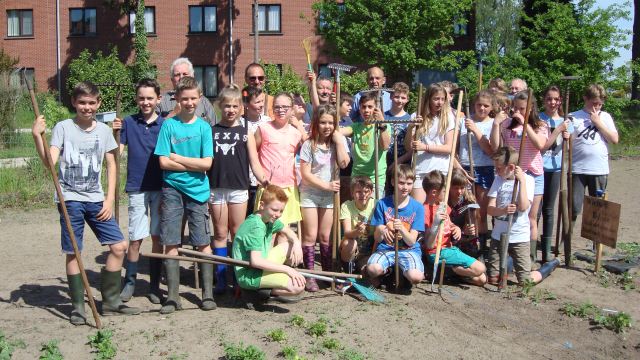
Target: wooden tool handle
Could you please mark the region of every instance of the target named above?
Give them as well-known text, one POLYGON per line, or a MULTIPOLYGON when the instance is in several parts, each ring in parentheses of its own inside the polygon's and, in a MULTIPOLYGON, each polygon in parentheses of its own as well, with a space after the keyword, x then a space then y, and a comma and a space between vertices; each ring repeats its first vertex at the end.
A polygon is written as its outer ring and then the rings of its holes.
MULTIPOLYGON (((533 95, 533 90, 529 89, 528 93, 528 97, 523 127, 521 140, 520 145, 518 161, 517 165, 520 167, 522 163, 524 146, 526 135, 527 127, 530 115, 531 110, 531 106, 533 95)), ((513 192, 512 197, 511 204, 515 204, 517 198, 518 192, 518 180, 517 177, 514 181, 513 192)), ((512 119, 512 121, 518 121, 513 119, 512 119)))

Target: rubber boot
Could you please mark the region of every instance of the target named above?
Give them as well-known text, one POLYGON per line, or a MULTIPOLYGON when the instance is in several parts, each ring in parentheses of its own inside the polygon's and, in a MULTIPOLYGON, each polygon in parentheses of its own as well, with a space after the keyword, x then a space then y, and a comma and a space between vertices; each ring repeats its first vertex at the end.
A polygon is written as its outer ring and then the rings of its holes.
POLYGON ((213 270, 214 264, 200 263, 201 268, 203 282, 202 287, 202 304, 201 309, 207 311, 214 310, 218 307, 213 298, 213 270))
POLYGON ((558 267, 560 263, 559 259, 556 258, 546 263, 538 270, 537 271, 541 274, 542 278, 540 281, 541 282, 552 272, 558 267))
POLYGON ((159 289, 162 264, 162 260, 157 258, 149 258, 149 271, 150 281, 148 299, 154 304, 160 304, 162 300, 162 296, 159 289))
POLYGON ((67 275, 69 290, 69 294, 73 308, 71 313, 70 320, 71 324, 78 325, 82 325, 86 324, 85 308, 84 299, 84 286, 81 274, 77 274, 75 275, 67 275))
POLYGON ((353 274, 353 272, 355 265, 355 260, 349 261, 351 262, 343 261, 341 259, 341 264, 343 272, 349 274, 353 274))
MULTIPOLYGON (((303 258, 303 262, 305 269, 314 270, 315 260, 315 246, 302 246, 303 258)), ((305 286, 305 290, 309 292, 315 292, 319 291, 319 287, 315 279, 311 278, 308 278, 305 286)))
POLYGON ((332 261, 331 254, 331 245, 329 244, 320 244, 320 249, 321 261, 322 271, 332 271, 331 262, 332 261))
POLYGON ((542 254, 542 256, 541 263, 544 264, 552 260, 551 253, 551 246, 552 238, 549 236, 541 236, 542 254))
POLYGON ((134 262, 128 261, 127 263, 125 277, 125 283, 122 291, 120 295, 121 301, 126 302, 130 300, 133 295, 135 287, 135 282, 137 277, 137 273, 138 261, 134 262))
POLYGON ((102 297, 102 316, 123 315, 136 315, 140 314, 141 310, 135 307, 129 307, 123 304, 120 298, 121 272, 120 270, 111 272, 103 268, 101 270, 100 285, 102 297))
MULTIPOLYGON (((217 281, 216 286, 213 291, 216 294, 223 294, 226 292, 227 284, 227 279, 226 275, 227 265, 217 265, 217 281)), ((222 248, 214 248, 214 255, 223 257, 227 257, 227 248, 226 246, 222 248)))
POLYGON ((233 278, 233 284, 232 288, 234 295, 237 292, 238 284, 235 272, 234 270, 232 274, 233 278))
POLYGON ((531 270, 536 270, 540 268, 540 264, 537 260, 537 239, 530 239, 530 252, 531 266, 531 270))
POLYGON ((489 243, 491 238, 489 232, 485 232, 487 233, 479 233, 479 239, 483 248, 483 255, 484 259, 489 259, 489 243))
POLYGON ((180 273, 179 260, 165 259, 164 262, 165 267, 168 290, 168 295, 167 299, 162 307, 161 306, 160 313, 163 314, 169 314, 181 309, 181 300, 179 295, 180 273))

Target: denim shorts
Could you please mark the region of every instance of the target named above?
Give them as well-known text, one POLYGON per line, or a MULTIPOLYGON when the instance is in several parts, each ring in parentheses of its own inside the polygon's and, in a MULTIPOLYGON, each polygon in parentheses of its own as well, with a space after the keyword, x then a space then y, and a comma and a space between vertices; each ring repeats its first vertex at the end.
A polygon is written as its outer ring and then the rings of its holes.
MULTIPOLYGON (((490 189, 492 185, 495 178, 495 166, 480 166, 478 167, 474 167, 475 183, 478 186, 484 189, 490 189)), ((466 166, 463 166, 464 170, 468 173, 470 172, 470 167, 466 166)))
POLYGON ((160 236, 162 214, 161 216, 162 191, 132 191, 128 192, 129 200, 128 212, 129 216, 129 241, 134 241, 141 240, 151 235, 156 236, 160 236))
POLYGON ((525 173, 533 177, 535 182, 534 191, 534 196, 537 195, 543 195, 544 193, 544 173, 539 175, 535 175, 530 171, 529 170, 525 172, 525 173))
POLYGON ((190 237, 190 245, 197 246, 205 246, 211 244, 210 235, 210 216, 208 210, 207 202, 199 202, 184 194, 164 182, 162 192, 163 196, 162 207, 162 218, 161 227, 160 244, 164 246, 172 246, 181 245, 182 241, 182 222, 183 214, 186 212, 190 237))
MULTIPOLYGON (((86 222, 102 245, 111 245, 125 241, 124 237, 113 215, 108 221, 101 221, 97 220, 96 215, 102 210, 103 202, 89 202, 65 201, 66 206, 70 221, 79 251, 83 251, 83 235, 86 222)), ((62 253, 67 254, 74 254, 73 248, 61 206, 58 203, 58 210, 60 214, 61 234, 61 241, 62 253)))
MULTIPOLYGON (((416 269, 424 273, 424 266, 421 257, 421 250, 404 250, 398 252, 399 269, 401 270, 403 274, 412 269, 416 269)), ((381 265, 385 271, 389 268, 395 265, 395 250, 378 250, 369 258, 368 265, 377 264, 381 265)))
POLYGON ((333 194, 324 195, 320 195, 303 192, 300 192, 299 196, 300 200, 300 207, 305 208, 322 208, 333 209, 333 194))

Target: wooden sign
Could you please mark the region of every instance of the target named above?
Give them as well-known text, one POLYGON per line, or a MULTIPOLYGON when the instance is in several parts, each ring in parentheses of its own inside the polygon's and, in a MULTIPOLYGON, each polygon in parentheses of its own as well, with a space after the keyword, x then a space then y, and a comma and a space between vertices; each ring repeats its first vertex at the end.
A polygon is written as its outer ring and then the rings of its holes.
POLYGON ((621 205, 600 198, 585 196, 583 206, 581 236, 584 238, 595 241, 607 246, 615 249, 616 245, 621 211, 621 205))

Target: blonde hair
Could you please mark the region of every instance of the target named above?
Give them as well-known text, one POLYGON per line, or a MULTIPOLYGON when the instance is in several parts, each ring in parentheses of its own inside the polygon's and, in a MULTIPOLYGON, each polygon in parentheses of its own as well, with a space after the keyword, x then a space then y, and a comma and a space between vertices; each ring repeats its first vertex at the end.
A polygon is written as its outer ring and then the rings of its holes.
MULTIPOLYGON (((329 115, 332 117, 334 126, 334 131, 338 131, 338 124, 336 114, 336 110, 334 106, 329 104, 321 104, 314 110, 311 122, 310 128, 311 132, 309 138, 311 149, 314 154, 317 150, 317 145, 319 141, 320 137, 319 124, 320 118, 324 115, 329 115)), ((329 138, 329 147, 334 143, 330 135, 329 138)))
POLYGON ((513 147, 509 146, 503 146, 491 155, 491 159, 500 163, 504 165, 512 165, 510 164, 516 165, 518 161, 519 154, 513 147))
MULTIPOLYGON (((464 170, 459 168, 455 168, 452 170, 451 181, 451 187, 456 186, 462 186, 467 187, 467 189, 464 195, 464 197, 468 203, 477 203, 472 191, 467 186, 469 182, 464 170)), ((451 193, 448 195, 451 196, 451 193)))
POLYGON ((397 82, 393 85, 392 89, 396 92, 409 94, 410 93, 410 89, 408 85, 406 83, 402 82, 397 82))
POLYGON ((607 94, 605 88, 600 84, 590 84, 585 91, 584 96, 588 98, 586 99, 591 99, 598 98, 604 102, 605 100, 606 102, 607 94))
POLYGON ((449 99, 449 93, 443 85, 439 83, 433 83, 427 87, 424 98, 422 111, 423 123, 418 127, 417 131, 421 133, 428 133, 436 118, 431 116, 430 103, 430 99, 440 93, 444 93, 445 99, 444 104, 436 116, 440 119, 437 134, 441 135, 445 134, 449 126, 449 118, 448 114, 450 110, 449 99))
POLYGON ((372 180, 367 176, 363 175, 359 175, 352 178, 350 184, 350 189, 355 191, 355 187, 359 185, 369 189, 373 190, 374 185, 372 180))
POLYGON ((221 109, 223 104, 236 101, 235 102, 241 106, 243 105, 242 98, 242 94, 238 85, 232 83, 225 86, 219 95, 216 101, 217 106, 221 109))
POLYGON ((499 112, 497 108, 496 97, 493 91, 492 91, 488 89, 483 89, 476 93, 476 94, 473 100, 474 105, 479 99, 487 99, 491 102, 492 109, 489 115, 491 118, 495 117, 498 112, 499 112))
POLYGON ((499 88, 500 91, 506 93, 508 92, 508 86, 505 80, 504 80, 500 78, 495 78, 491 80, 488 85, 488 88, 495 87, 499 88))
POLYGON ((398 178, 404 177, 402 178, 414 180, 415 182, 416 176, 415 170, 409 165, 405 164, 401 164, 394 167, 393 171, 398 173, 398 178))
POLYGON ((175 93, 176 97, 180 97, 182 91, 187 90, 195 90, 199 93, 201 92, 199 84, 197 80, 193 77, 189 76, 185 76, 180 79, 177 84, 175 93))
POLYGON ((507 93, 499 93, 495 95, 496 103, 497 104, 499 108, 497 112, 503 111, 507 111, 512 108, 512 103, 511 98, 510 98, 505 94, 507 93))

